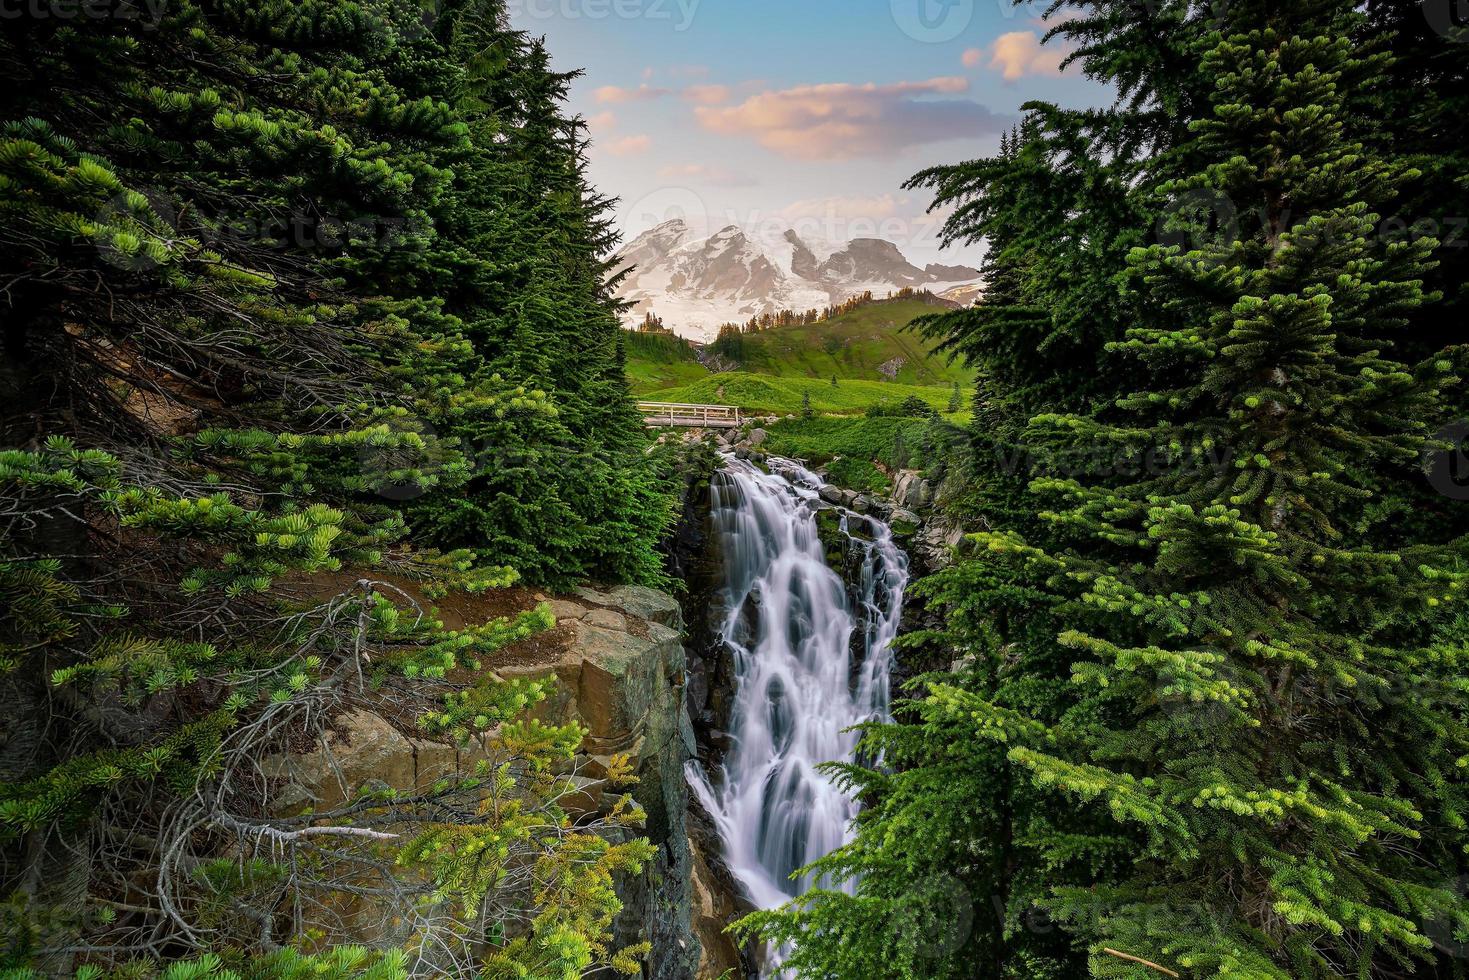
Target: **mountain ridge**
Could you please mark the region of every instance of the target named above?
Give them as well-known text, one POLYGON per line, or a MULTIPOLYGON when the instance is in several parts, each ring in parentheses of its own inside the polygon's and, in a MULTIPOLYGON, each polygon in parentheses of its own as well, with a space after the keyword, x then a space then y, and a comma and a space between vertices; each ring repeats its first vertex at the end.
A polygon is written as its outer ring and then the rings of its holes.
POLYGON ((642 319, 649 311, 662 318, 674 331, 694 339, 711 339, 721 324, 784 310, 802 311, 836 305, 865 292, 895 292, 905 288, 945 290, 978 282, 981 273, 971 267, 931 264, 921 268, 910 262, 897 244, 884 239, 859 237, 843 242, 820 242, 788 228, 777 241, 758 242, 737 225, 728 225, 706 237, 697 237, 684 219, 673 219, 655 226, 635 238, 613 258, 614 274, 621 277, 616 295, 628 304, 629 323, 642 319))

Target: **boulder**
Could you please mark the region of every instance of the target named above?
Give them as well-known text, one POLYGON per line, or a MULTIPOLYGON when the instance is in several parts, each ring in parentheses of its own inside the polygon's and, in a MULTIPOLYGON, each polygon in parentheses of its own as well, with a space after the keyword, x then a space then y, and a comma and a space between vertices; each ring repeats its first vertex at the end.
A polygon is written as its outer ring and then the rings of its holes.
POLYGON ((819 491, 819 498, 826 502, 835 505, 844 505, 846 501, 846 496, 842 489, 831 484, 824 484, 819 491))
POLYGON ((764 443, 768 437, 767 431, 762 428, 756 428, 751 430, 746 439, 750 447, 758 447, 764 443))
POLYGON ((896 506, 907 510, 920 511, 930 507, 933 503, 934 495, 931 481, 925 479, 921 471, 913 470, 902 470, 894 475, 892 499, 896 506))
POLYGON ((325 810, 352 799, 363 785, 382 785, 405 792, 424 791, 445 775, 473 766, 484 754, 471 749, 463 753, 450 744, 406 736, 377 713, 359 707, 335 719, 324 739, 309 752, 266 760, 262 767, 268 777, 282 781, 272 805, 279 813, 295 812, 306 806, 325 810))
POLYGON ((682 629, 683 623, 681 608, 676 600, 670 595, 648 587, 633 585, 621 585, 605 591, 581 588, 574 591, 577 596, 599 605, 610 606, 624 611, 630 617, 659 623, 676 630, 682 629))
POLYGON ((940 519, 928 522, 915 538, 912 549, 914 553, 930 571, 936 571, 946 567, 952 563, 955 551, 963 542, 965 535, 964 528, 946 519, 940 519))

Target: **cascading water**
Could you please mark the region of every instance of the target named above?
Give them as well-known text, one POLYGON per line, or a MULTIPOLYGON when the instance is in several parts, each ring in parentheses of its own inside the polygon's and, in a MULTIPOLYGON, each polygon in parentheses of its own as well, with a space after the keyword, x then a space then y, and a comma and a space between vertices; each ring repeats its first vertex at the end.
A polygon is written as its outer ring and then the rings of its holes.
POLYGON ((726 863, 757 906, 771 909, 803 893, 813 884, 808 875, 793 881, 790 874, 845 842, 858 806, 816 768, 823 762, 852 760, 858 736, 847 729, 864 721, 888 718, 892 655, 908 573, 908 561, 885 523, 837 507, 842 535, 860 547, 861 565, 851 589, 827 563, 817 524, 822 479, 793 461, 772 458, 770 475, 743 461, 730 458, 712 486, 713 521, 722 552, 725 572, 722 636, 733 652, 735 688, 729 724, 732 740, 719 776, 712 785, 696 762, 690 764, 690 782, 721 831, 726 863))

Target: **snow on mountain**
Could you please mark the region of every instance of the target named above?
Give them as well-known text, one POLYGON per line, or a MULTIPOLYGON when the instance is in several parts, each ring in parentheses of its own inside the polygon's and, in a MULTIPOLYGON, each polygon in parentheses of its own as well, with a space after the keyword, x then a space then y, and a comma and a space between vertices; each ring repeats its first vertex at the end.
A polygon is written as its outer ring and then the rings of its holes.
POLYGON ((938 291, 976 282, 980 272, 969 267, 932 265, 922 269, 910 263, 895 244, 881 239, 863 238, 837 243, 818 241, 789 229, 779 240, 756 242, 737 226, 730 225, 705 238, 696 237, 684 220, 677 219, 658 225, 634 239, 616 256, 614 271, 629 270, 618 290, 619 297, 632 303, 627 319, 636 323, 649 311, 657 313, 672 330, 695 339, 711 339, 720 324, 784 309, 803 310, 834 305, 869 290, 878 296, 903 288, 927 288, 938 291))

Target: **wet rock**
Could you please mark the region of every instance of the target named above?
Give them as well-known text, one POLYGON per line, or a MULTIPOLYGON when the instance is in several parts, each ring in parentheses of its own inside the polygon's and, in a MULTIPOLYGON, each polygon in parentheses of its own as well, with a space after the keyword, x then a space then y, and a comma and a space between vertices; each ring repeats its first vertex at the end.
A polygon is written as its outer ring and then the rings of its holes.
POLYGON ((691 842, 692 858, 692 896, 693 930, 700 943, 700 955, 696 970, 697 980, 716 980, 740 975, 741 963, 739 950, 723 929, 741 914, 729 885, 719 879, 698 842, 691 842))

